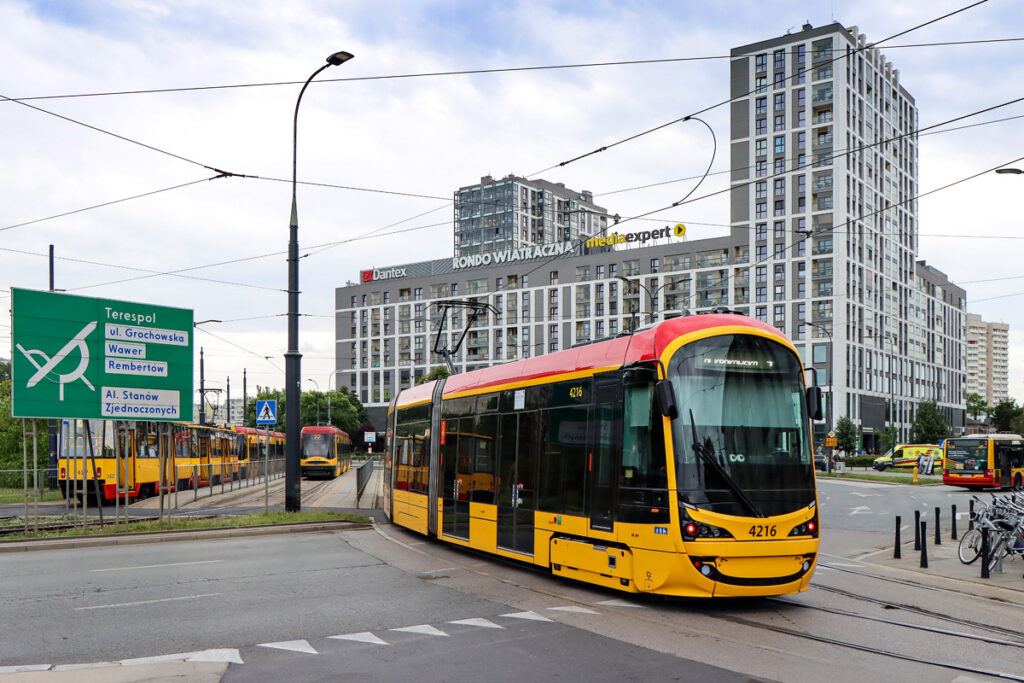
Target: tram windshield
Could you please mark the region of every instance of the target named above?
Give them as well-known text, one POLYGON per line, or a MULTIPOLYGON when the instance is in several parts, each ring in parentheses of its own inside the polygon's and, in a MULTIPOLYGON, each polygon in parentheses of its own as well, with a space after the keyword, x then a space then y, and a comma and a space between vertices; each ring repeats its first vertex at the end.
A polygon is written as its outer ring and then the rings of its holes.
POLYGON ((756 517, 785 514, 814 502, 814 474, 801 364, 793 352, 766 338, 750 335, 723 335, 701 340, 681 347, 669 362, 668 377, 672 380, 679 414, 672 425, 678 489, 680 502, 722 513, 756 517))
POLYGON ((302 453, 303 457, 332 457, 331 446, 333 442, 333 437, 328 434, 302 434, 302 441, 303 449, 302 453))

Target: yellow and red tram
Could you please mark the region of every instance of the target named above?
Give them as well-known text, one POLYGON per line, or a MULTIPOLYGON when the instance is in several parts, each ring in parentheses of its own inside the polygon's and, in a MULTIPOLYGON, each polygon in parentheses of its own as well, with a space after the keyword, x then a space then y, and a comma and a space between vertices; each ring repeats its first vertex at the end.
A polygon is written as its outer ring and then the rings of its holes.
POLYGON ((556 574, 624 591, 705 597, 778 595, 806 590, 817 559, 819 525, 809 420, 821 418, 821 389, 805 387, 801 361, 792 343, 775 328, 737 314, 717 313, 674 318, 627 336, 437 380, 401 392, 389 406, 385 466, 385 512, 393 522, 450 543, 548 568, 556 574))
POLYGON ((333 426, 306 426, 301 429, 301 453, 300 466, 301 476, 312 478, 315 477, 336 478, 350 469, 352 445, 349 434, 333 426))

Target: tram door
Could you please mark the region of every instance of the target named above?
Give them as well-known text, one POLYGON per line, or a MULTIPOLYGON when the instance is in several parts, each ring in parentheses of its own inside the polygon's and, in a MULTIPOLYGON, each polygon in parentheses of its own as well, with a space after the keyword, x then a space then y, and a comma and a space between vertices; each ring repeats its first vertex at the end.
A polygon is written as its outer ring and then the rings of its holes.
POLYGON ((598 379, 595 385, 595 418, 590 423, 587 478, 588 484, 587 507, 591 528, 609 530, 613 528, 617 473, 620 458, 616 456, 622 446, 622 408, 623 396, 621 374, 615 373, 613 377, 598 379))
POLYGON ((469 514, 471 473, 469 459, 466 453, 471 441, 463 432, 462 422, 466 432, 472 431, 472 418, 456 418, 443 421, 443 443, 441 447, 444 476, 442 502, 443 509, 442 532, 446 535, 469 540, 469 514))
POLYGON ((534 554, 534 513, 536 509, 537 463, 540 450, 540 434, 537 413, 502 414, 499 436, 498 480, 496 484, 497 519, 497 547, 530 555, 534 554))

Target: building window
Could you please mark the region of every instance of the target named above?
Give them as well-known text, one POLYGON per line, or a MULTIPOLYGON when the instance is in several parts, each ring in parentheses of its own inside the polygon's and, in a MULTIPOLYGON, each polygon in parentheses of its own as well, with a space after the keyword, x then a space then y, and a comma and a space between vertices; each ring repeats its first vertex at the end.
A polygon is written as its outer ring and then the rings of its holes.
POLYGON ((782 175, 785 171, 785 158, 780 156, 774 160, 773 166, 775 175, 782 175))
POLYGON ((778 178, 773 181, 774 192, 774 196, 779 197, 785 197, 785 178, 778 178))
POLYGON ((755 198, 760 199, 765 199, 767 192, 767 185, 766 181, 760 181, 755 183, 755 198))
POLYGON ((755 156, 761 157, 762 156, 766 156, 767 152, 767 143, 766 139, 762 138, 755 141, 755 156))
POLYGON ((423 296, 423 288, 419 287, 414 289, 414 299, 417 300, 422 300, 423 296))
POLYGON ((756 162, 755 167, 755 177, 763 177, 767 175, 767 162, 762 160, 756 162))
POLYGON ((774 136, 774 154, 779 155, 784 154, 785 150, 785 136, 774 136))
POLYGON ((755 248, 755 260, 760 261, 767 259, 767 249, 766 245, 757 245, 755 248))
POLYGON ((767 306, 757 306, 755 310, 756 319, 762 322, 767 322, 767 306))
POLYGON ((767 299, 767 287, 763 286, 759 286, 755 288, 755 298, 756 302, 765 302, 767 299))
POLYGON ((766 92, 767 88, 767 80, 765 76, 760 76, 755 78, 755 91, 758 93, 762 93, 766 92))
POLYGON ((604 273, 605 269, 604 265, 596 265, 596 279, 601 280, 599 279, 604 279, 604 273))
POLYGON ((774 245, 774 256, 776 260, 780 260, 784 259, 785 255, 785 247, 784 243, 779 242, 774 245))
POLYGON ((766 118, 757 118, 755 122, 755 135, 766 135, 767 131, 767 127, 766 118))
POLYGON ((785 130, 785 114, 777 114, 774 118, 774 131, 777 132, 785 130))
POLYGON ((795 83, 802 84, 806 82, 806 69, 803 67, 799 67, 796 72, 795 83))
POLYGON ((798 89, 796 92, 797 108, 804 108, 806 105, 806 89, 798 89))
POLYGON ((755 240, 765 240, 767 235, 767 223, 755 223, 755 240))
POLYGON ((609 265, 609 278, 616 278, 618 271, 618 264, 614 263, 609 265))
POLYGON ((785 201, 780 199, 774 202, 774 216, 780 216, 785 214, 785 201))
POLYGON ((779 89, 785 87, 785 76, 784 72, 778 72, 774 74, 774 88, 779 89))
POLYGON ((755 115, 765 115, 767 112, 767 108, 766 97, 760 97, 755 99, 755 115))
POLYGON ((759 72, 766 71, 767 67, 767 55, 765 54, 755 55, 755 71, 759 72))
POLYGON ((784 238, 785 234, 785 221, 775 221, 773 228, 774 232, 773 233, 774 238, 779 239, 784 238))
POLYGON ((774 268, 774 278, 776 282, 781 282, 785 280, 785 264, 777 264, 774 268))
POLYGON ((774 95, 774 109, 776 112, 780 112, 784 111, 785 107, 785 93, 778 93, 774 95))
POLYGON ((549 284, 558 284, 558 271, 551 271, 549 278, 549 284))
POLYGON ((650 264, 650 273, 658 273, 660 264, 659 259, 655 257, 651 259, 650 264))
POLYGON ((762 219, 767 217, 767 213, 766 202, 757 202, 755 205, 755 218, 762 219))
POLYGON ((785 299, 785 287, 784 283, 779 285, 775 285, 774 290, 774 300, 780 301, 785 299))

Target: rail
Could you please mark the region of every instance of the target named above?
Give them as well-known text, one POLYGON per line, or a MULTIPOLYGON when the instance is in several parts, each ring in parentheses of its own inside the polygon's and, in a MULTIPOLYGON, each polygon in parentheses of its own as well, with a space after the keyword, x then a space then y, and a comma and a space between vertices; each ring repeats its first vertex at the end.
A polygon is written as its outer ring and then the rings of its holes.
POLYGON ((372 455, 363 464, 358 467, 357 474, 357 506, 367 484, 373 475, 375 459, 372 455))

